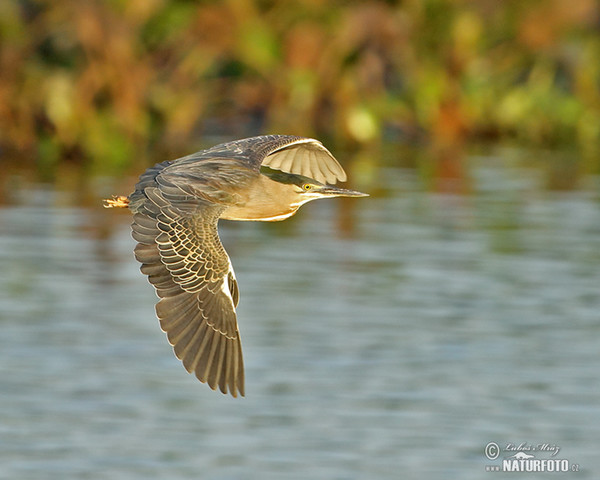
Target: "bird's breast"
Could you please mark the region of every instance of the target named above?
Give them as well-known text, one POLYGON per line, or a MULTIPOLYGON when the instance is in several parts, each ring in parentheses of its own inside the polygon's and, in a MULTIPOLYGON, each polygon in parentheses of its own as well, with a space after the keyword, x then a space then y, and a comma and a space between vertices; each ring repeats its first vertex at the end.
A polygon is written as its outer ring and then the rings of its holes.
POLYGON ((285 210, 272 208, 265 208, 257 209, 252 207, 252 205, 245 205, 243 206, 231 206, 224 210, 220 217, 220 218, 228 220, 245 221, 281 221, 294 215, 299 207, 290 207, 285 210))

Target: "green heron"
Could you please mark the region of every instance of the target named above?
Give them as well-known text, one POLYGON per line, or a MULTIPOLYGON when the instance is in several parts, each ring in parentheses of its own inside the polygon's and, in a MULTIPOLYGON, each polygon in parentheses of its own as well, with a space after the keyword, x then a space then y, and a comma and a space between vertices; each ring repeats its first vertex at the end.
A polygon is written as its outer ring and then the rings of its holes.
POLYGON ((318 140, 293 136, 272 135, 254 137, 225 143, 176 160, 157 164, 142 174, 132 194, 127 197, 120 196, 106 201, 105 207, 127 207, 133 212, 132 235, 137 242, 135 256, 160 298, 156 306, 156 313, 174 351, 188 372, 194 372, 199 380, 224 393, 244 395, 244 371, 240 338, 236 317, 239 294, 237 282, 230 260, 219 239, 217 225, 219 219, 253 221, 279 221, 294 215, 300 206, 315 199, 337 197, 361 197, 367 194, 332 186, 338 181, 346 181, 346 174, 332 154, 318 140))

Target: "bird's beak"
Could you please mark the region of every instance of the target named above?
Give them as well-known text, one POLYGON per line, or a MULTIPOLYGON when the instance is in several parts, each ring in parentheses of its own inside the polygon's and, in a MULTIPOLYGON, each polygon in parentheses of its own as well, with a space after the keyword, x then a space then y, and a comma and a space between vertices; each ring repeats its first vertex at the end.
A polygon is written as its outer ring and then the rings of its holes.
POLYGON ((366 197, 370 195, 368 194, 357 191, 346 189, 328 185, 325 185, 314 190, 315 192, 320 194, 324 197, 366 197))

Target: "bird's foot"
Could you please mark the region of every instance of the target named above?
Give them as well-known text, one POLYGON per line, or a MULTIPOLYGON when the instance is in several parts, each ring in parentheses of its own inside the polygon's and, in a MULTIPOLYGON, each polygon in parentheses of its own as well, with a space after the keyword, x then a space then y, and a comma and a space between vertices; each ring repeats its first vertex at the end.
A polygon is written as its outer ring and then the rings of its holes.
POLYGON ((114 196, 110 199, 105 199, 103 200, 104 204, 103 203, 104 208, 123 208, 128 206, 129 204, 129 199, 125 196, 120 195, 118 196, 114 196))

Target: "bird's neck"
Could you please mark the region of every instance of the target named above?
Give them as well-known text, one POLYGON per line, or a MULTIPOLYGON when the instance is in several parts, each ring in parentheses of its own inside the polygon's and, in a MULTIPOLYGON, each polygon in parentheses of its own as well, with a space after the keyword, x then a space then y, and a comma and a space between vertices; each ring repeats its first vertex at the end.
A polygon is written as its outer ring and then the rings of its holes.
POLYGON ((293 216, 302 204, 295 204, 287 200, 289 193, 289 186, 270 180, 268 177, 261 175, 258 181, 260 183, 257 187, 252 189, 252 193, 250 194, 240 202, 225 209, 220 218, 229 220, 248 221, 280 221, 293 216))

